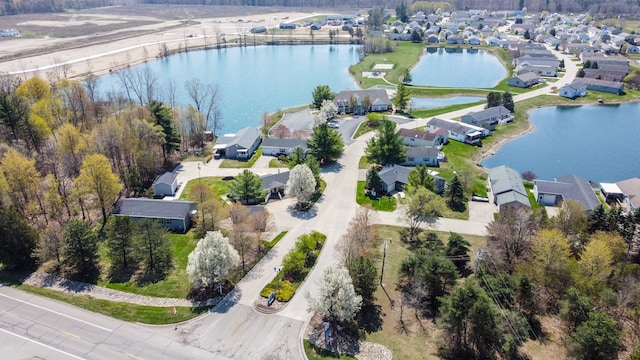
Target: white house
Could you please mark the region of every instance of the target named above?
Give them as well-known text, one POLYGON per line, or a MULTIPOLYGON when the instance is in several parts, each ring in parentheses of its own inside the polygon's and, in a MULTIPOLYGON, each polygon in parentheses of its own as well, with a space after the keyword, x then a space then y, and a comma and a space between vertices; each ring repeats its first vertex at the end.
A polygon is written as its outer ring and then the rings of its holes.
POLYGON ((571 83, 563 86, 559 89, 559 96, 574 99, 580 97, 586 96, 587 92, 587 85, 579 81, 575 81, 571 83))
POLYGON ((294 139, 279 139, 267 138, 262 141, 262 151, 263 155, 274 156, 284 155, 288 155, 295 151, 296 148, 301 148, 305 153, 308 151, 307 142, 306 140, 294 139))
POLYGON ((439 146, 445 143, 445 137, 438 133, 432 132, 427 132, 411 129, 401 129, 398 134, 402 139, 403 144, 407 146, 416 147, 434 147, 439 146))
POLYGON ((439 150, 434 147, 407 147, 405 155, 405 161, 402 165, 409 165, 413 166, 420 165, 424 165, 434 167, 439 167, 439 162, 438 158, 439 150))
POLYGON ((152 185, 154 190, 154 195, 159 197, 162 196, 173 196, 178 188, 177 174, 170 172, 166 172, 158 177, 156 179, 152 185))
POLYGON ((476 144, 483 138, 489 135, 490 131, 484 128, 452 120, 436 118, 434 117, 427 122, 427 131, 432 132, 441 129, 447 131, 449 138, 460 142, 471 144, 476 144))

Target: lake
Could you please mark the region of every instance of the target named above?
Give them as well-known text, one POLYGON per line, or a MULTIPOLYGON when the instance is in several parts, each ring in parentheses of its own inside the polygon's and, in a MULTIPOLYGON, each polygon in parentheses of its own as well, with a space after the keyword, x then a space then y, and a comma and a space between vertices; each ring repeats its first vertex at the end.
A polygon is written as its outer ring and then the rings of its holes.
POLYGON ((640 156, 638 156, 638 134, 640 134, 640 102, 617 105, 594 105, 575 107, 548 107, 531 110, 529 119, 534 126, 534 130, 503 145, 496 154, 481 161, 482 165, 489 168, 501 165, 507 165, 520 172, 531 170, 541 179, 552 180, 557 177, 573 173, 585 179, 600 182, 615 182, 635 177, 640 177, 640 156))
POLYGON ((427 48, 419 61, 411 71, 412 80, 411 84, 416 85, 440 87, 469 88, 491 88, 497 85, 501 80, 507 76, 507 72, 496 56, 487 50, 471 49, 427 48))
MULTIPOLYGON (((312 103, 312 90, 319 85, 327 85, 335 92, 347 89, 358 89, 348 70, 350 66, 357 63, 360 55, 357 46, 345 45, 286 46, 235 47, 217 50, 206 50, 181 53, 133 67, 136 71, 146 67, 158 75, 158 88, 167 89, 170 78, 176 81, 177 93, 177 103, 185 107, 192 103, 184 88, 185 81, 196 77, 204 84, 215 84, 219 86, 221 98, 220 105, 223 127, 219 133, 232 133, 247 126, 259 126, 262 114, 312 103)), ((121 87, 116 75, 111 74, 101 77, 100 88, 102 93, 113 90, 120 91, 121 87)))
POLYGON ((486 97, 466 96, 455 96, 457 97, 443 98, 411 98, 412 104, 413 109, 433 109, 452 105, 465 104, 477 102, 482 101, 486 101, 486 97))

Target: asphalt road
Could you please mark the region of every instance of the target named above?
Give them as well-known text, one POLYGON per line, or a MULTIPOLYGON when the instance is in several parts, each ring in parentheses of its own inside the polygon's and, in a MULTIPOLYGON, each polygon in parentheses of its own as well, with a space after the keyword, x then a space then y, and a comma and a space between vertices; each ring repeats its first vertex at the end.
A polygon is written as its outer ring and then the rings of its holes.
POLYGON ((229 359, 223 355, 213 354, 201 349, 175 341, 172 337, 160 334, 151 327, 121 321, 89 312, 72 306, 29 294, 9 287, 0 286, 0 352, 2 359, 24 359, 29 358, 56 359, 136 359, 229 359))

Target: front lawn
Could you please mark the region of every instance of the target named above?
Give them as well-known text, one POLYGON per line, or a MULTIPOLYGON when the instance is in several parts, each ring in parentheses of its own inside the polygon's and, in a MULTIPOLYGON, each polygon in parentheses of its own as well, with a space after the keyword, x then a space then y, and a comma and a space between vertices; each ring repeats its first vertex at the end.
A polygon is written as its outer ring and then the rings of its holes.
POLYGON ((349 71, 360 84, 360 87, 365 89, 377 85, 388 85, 383 79, 375 78, 362 78, 362 72, 371 72, 376 64, 394 64, 393 69, 389 70, 384 70, 386 74, 385 78, 393 83, 399 83, 401 75, 418 61, 423 52, 424 47, 423 44, 419 44, 407 42, 393 42, 398 46, 394 46, 392 53, 374 54, 368 54, 364 60, 350 67, 349 71))
POLYGON ((382 196, 378 198, 372 198, 365 194, 365 181, 358 181, 357 187, 356 202, 360 205, 364 206, 369 205, 372 209, 382 211, 388 211, 390 212, 395 211, 397 202, 395 196, 382 196))
POLYGON ((190 180, 185 186, 185 188, 180 197, 181 200, 190 200, 194 201, 197 199, 191 199, 189 196, 190 190, 193 185, 197 183, 203 183, 207 185, 212 191, 213 197, 218 198, 227 195, 228 191, 228 181, 224 181, 222 177, 204 177, 196 179, 190 180))
POLYGON ((224 159, 220 164, 219 168, 251 168, 255 163, 262 155, 262 149, 263 148, 259 147, 253 156, 247 161, 243 161, 228 159, 224 159))
POLYGON ((368 119, 361 123, 358 127, 356 131, 353 136, 354 139, 357 138, 362 135, 372 131, 376 130, 383 125, 384 122, 388 122, 391 120, 384 120, 368 119))

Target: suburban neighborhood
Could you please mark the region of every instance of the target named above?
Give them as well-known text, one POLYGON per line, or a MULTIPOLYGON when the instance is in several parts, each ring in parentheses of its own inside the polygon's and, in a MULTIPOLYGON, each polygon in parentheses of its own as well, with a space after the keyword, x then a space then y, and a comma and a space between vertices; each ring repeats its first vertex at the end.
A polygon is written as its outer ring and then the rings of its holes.
MULTIPOLYGON (((20 71, 0 72, 0 298, 6 311, 0 315, 0 336, 10 358, 136 358, 411 359, 637 359, 640 355, 640 176, 606 181, 570 171, 544 179, 516 163, 489 167, 482 164, 508 142, 533 131, 529 112, 542 107, 636 106, 640 98, 640 29, 636 16, 608 17, 588 10, 565 13, 559 3, 548 10, 484 10, 454 9, 452 3, 400 2, 363 11, 329 8, 314 14, 270 10, 232 14, 232 31, 197 34, 195 19, 182 20, 162 31, 184 31, 179 41, 152 43, 159 55, 147 59, 150 46, 144 44, 144 63, 209 51, 268 46, 348 46, 357 51, 359 61, 347 70, 355 88, 339 89, 315 83, 304 105, 266 113, 226 132, 220 107, 226 89, 197 76, 183 82, 190 104, 176 104, 169 90, 160 89, 153 74, 113 62, 104 76, 114 76, 121 89, 100 94, 98 77, 91 72, 70 76, 73 62, 34 72, 25 61, 20 71), (423 58, 481 54, 498 61, 507 73, 492 87, 443 86, 420 83, 414 70, 423 58), (476 100, 432 107, 415 106, 420 99, 453 99, 472 95, 476 100)), ((2 43, 35 35, 28 22, 1 31, 2 43)), ((140 17, 138 26, 152 26, 156 23, 140 17)), ((625 162, 630 154, 621 154, 610 161, 625 162)), ((208 5, 192 5, 204 14, 208 5)))

